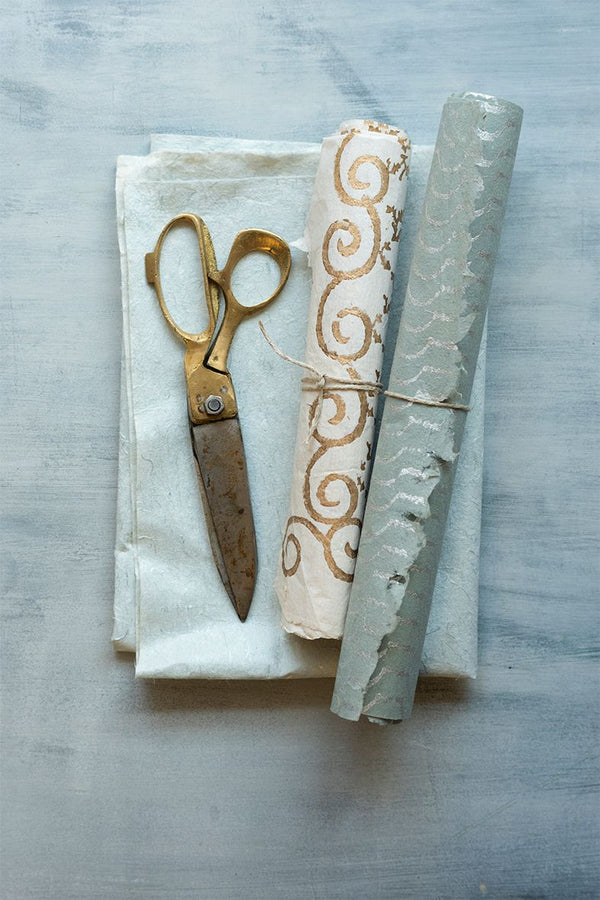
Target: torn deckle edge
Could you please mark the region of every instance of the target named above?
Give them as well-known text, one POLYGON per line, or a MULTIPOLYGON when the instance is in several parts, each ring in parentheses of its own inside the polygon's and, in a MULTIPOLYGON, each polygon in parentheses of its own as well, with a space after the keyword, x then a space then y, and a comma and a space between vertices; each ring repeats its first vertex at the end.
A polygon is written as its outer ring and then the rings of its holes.
POLYGON ((386 398, 331 709, 342 717, 357 720, 362 713, 380 724, 405 719, 411 713, 452 488, 455 467, 468 411, 456 407, 468 406, 523 112, 514 104, 480 94, 452 95, 444 106, 414 251, 388 390, 424 400, 445 402, 450 408, 436 407, 386 398))
POLYGON ((411 145, 405 132, 370 121, 350 121, 323 142, 304 241, 312 273, 312 283, 305 360, 314 375, 303 380, 290 503, 275 588, 281 605, 283 628, 308 639, 341 637, 354 568, 369 473, 382 354, 405 201, 411 145))

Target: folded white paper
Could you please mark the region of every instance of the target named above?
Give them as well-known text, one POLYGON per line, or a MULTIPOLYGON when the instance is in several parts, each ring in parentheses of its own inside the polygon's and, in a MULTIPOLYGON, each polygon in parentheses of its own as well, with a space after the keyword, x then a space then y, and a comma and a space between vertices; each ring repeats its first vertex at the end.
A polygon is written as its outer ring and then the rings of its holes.
MULTIPOLYGON (((117 205, 123 300, 123 365, 117 537, 116 543, 114 643, 118 650, 135 651, 137 677, 227 678, 268 678, 334 676, 339 646, 335 641, 305 641, 280 629, 280 611, 273 587, 287 515, 296 428, 301 394, 299 369, 279 359, 262 339, 255 319, 246 320, 236 334, 229 361, 237 395, 246 453, 259 557, 256 591, 247 622, 239 622, 220 580, 212 558, 194 467, 188 428, 182 345, 172 336, 162 317, 153 290, 145 281, 144 258, 168 220, 183 210, 203 216, 213 236, 218 263, 223 264, 236 232, 252 226, 274 231, 291 243, 303 233, 319 157, 319 145, 158 135, 148 157, 119 157, 117 172, 117 205)), ((457 526, 448 528, 443 559, 468 558, 470 565, 456 584, 456 565, 442 563, 430 621, 431 640, 426 640, 424 658, 429 674, 473 675, 476 660, 477 560, 480 508, 482 397, 474 397, 456 481, 457 526)), ((304 253, 294 249, 291 277, 279 298, 261 315, 268 331, 290 356, 304 359, 311 276, 304 253)), ((414 148, 405 226, 411 210, 420 206, 431 158, 430 148, 414 148)), ((198 263, 193 234, 183 234, 180 255, 173 254, 171 266, 193 283, 198 263)), ((203 297, 194 291, 184 327, 200 330, 207 321, 203 297)), ((264 294, 263 273, 250 274, 244 290, 248 297, 264 294)), ((163 283, 169 281, 169 254, 165 253, 163 283)), ((411 223, 402 239, 410 244, 411 223)), ((483 386, 483 370, 478 372, 478 385, 483 386)))

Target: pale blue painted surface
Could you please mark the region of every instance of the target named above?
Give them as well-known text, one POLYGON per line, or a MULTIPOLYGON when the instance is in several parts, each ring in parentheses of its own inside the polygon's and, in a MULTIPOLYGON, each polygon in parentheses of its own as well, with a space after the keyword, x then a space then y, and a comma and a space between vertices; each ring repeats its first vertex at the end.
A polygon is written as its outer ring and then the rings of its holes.
POLYGON ((2 894, 12 900, 87 900, 91 898, 319 898, 588 898, 598 896, 598 734, 598 523, 597 308, 598 184, 596 172, 598 8, 595 2, 384 2, 280 3, 109 2, 93 4, 37 1, 4 6, 2 34, 2 285, 4 318, 2 359, 4 703, 2 894), (434 683, 420 689, 412 720, 387 730, 342 722, 328 712, 331 682, 267 685, 135 684, 129 662, 113 657, 110 646, 120 344, 119 280, 113 193, 115 155, 145 152, 151 130, 317 140, 345 118, 368 114, 405 126, 417 144, 433 143, 445 96, 466 89, 498 94, 524 106, 525 117, 490 306, 481 615, 480 678, 471 686, 434 683))

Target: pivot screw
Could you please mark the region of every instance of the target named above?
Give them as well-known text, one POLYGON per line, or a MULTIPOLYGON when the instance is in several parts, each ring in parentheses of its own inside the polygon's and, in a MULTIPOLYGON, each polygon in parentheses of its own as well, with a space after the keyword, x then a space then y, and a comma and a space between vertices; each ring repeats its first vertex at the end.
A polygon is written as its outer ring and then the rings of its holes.
POLYGON ((210 395, 205 402, 205 409, 207 414, 212 415, 217 415, 223 411, 225 405, 221 397, 214 395, 210 395))

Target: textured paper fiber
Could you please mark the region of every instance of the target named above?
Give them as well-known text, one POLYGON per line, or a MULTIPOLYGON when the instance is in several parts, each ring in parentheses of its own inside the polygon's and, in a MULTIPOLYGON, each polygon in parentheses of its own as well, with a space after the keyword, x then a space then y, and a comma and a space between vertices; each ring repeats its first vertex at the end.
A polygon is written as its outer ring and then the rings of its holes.
MULTIPOLYGON (((261 678, 334 676, 337 663, 338 642, 308 642, 281 631, 279 606, 272 586, 280 557, 281 535, 288 515, 289 487, 300 398, 299 369, 279 359, 264 342, 253 319, 236 333, 230 360, 240 407, 259 551, 259 577, 249 621, 240 623, 219 580, 209 547, 189 442, 181 344, 174 339, 161 317, 153 290, 145 283, 144 258, 166 221, 184 209, 204 215, 212 232, 219 262, 224 260, 237 229, 254 225, 273 228, 291 242, 303 233, 319 157, 320 145, 158 135, 153 138, 149 157, 120 157, 116 178, 124 327, 113 641, 119 651, 138 651, 137 674, 142 677, 261 678)), ((478 540, 484 369, 477 376, 482 391, 466 428, 473 427, 463 449, 452 508, 457 510, 457 525, 443 547, 447 573, 452 573, 451 559, 468 557, 472 565, 457 585, 451 574, 436 592, 423 659, 428 674, 472 675, 476 664, 477 554, 472 550, 478 540), (462 491, 457 490, 462 471, 464 475, 462 491)), ((264 317, 270 333, 294 356, 303 359, 311 280, 304 253, 294 250, 289 284, 264 317)), ((401 255, 409 259, 433 148, 414 147, 401 255)), ((190 236, 188 252, 181 256, 182 274, 193 282, 196 249, 190 236)), ((188 325, 203 324, 202 299, 193 290, 188 325)), ((398 309, 391 308, 389 333, 396 330, 398 309)))
MULTIPOLYGON (((428 621, 457 458, 468 412, 386 399, 331 710, 344 717, 356 720, 363 712, 377 722, 398 721, 410 715, 428 621)), ((494 98, 468 94, 452 96, 444 106, 412 261, 390 382, 390 390, 423 399, 469 404, 501 228, 522 117, 521 108, 494 98)), ((458 559, 451 567, 457 583, 461 577, 458 559)))
MULTIPOLYGON (((411 144, 405 132, 377 123, 361 121, 342 124, 338 133, 323 140, 305 237, 312 277, 305 360, 320 375, 347 381, 378 383, 381 377, 383 351, 406 194, 411 144)), ((317 389, 303 388, 291 485, 290 511, 285 529, 279 570, 275 585, 282 609, 282 623, 287 631, 310 638, 341 638, 353 573, 373 449, 377 394, 373 389, 352 389, 332 383, 317 389)))

